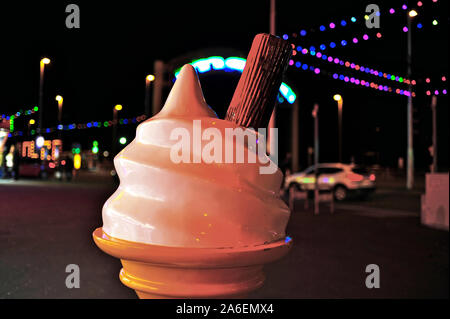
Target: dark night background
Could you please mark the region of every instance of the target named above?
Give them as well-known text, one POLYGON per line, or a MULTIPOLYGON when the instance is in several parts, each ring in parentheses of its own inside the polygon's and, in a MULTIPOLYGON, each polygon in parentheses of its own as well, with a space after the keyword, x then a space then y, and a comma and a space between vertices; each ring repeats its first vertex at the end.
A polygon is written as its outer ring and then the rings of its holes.
MULTIPOLYGON (((212 52, 229 52, 246 57, 255 33, 269 32, 269 0, 261 1, 218 1, 214 2, 182 1, 123 1, 119 2, 103 1, 33 1, 2 4, 0 11, 0 25, 2 33, 0 56, 2 64, 0 112, 8 115, 37 105, 39 78, 39 61, 43 56, 51 58, 51 64, 46 67, 44 91, 44 127, 57 126, 57 108, 55 95, 60 94, 64 97, 63 124, 111 120, 113 105, 122 104, 121 118, 130 118, 144 113, 145 76, 153 71, 154 59, 182 61, 191 52, 208 48, 212 52), (67 29, 65 7, 73 2, 80 6, 81 29, 67 29)), ((430 97, 425 94, 426 89, 448 89, 447 83, 440 80, 442 76, 448 77, 448 1, 423 0, 423 7, 417 8, 416 1, 277 1, 277 35, 289 34, 289 40, 302 47, 317 46, 324 42, 347 40, 368 33, 370 40, 326 50, 327 54, 397 75, 406 76, 406 33, 401 31, 406 22, 406 11, 399 9, 403 3, 420 11, 414 21, 423 23, 423 29, 412 28, 413 54, 413 79, 417 80, 414 103, 414 139, 416 166, 418 170, 425 170, 429 162, 427 147, 431 145, 431 126, 430 97), (382 11, 380 29, 367 29, 362 21, 368 3, 377 3, 382 11), (317 32, 319 25, 334 22, 339 26, 334 31, 317 32), (341 19, 349 20, 352 15, 359 21, 343 28, 338 25, 341 19), (293 38, 292 33, 298 33, 302 29, 308 30, 308 36, 293 38), (397 12, 392 16, 386 13, 392 6, 397 12), (383 33, 381 40, 374 37, 377 32, 383 33), (436 27, 430 23, 433 19, 440 21, 436 27), (432 80, 430 84, 425 83, 426 76, 432 80)), ((363 156, 368 151, 379 152, 379 162, 385 166, 396 166, 398 157, 406 154, 406 97, 338 81, 324 74, 319 75, 290 66, 285 81, 294 89, 300 104, 300 168, 307 165, 306 151, 313 143, 311 111, 315 102, 320 104, 321 161, 337 161, 337 107, 332 95, 339 93, 344 97, 343 128, 344 160, 348 162, 353 155, 359 162, 377 163, 363 156)), ((239 73, 222 73, 200 75, 206 101, 223 117, 239 77, 239 73)), ((79 141, 84 149, 89 149, 94 139, 99 141, 100 150, 110 150, 111 128, 64 131, 65 149, 69 149, 72 142, 79 141)), ((441 170, 448 168, 448 96, 438 95, 438 123, 439 165, 441 170)), ((407 85, 365 74, 309 56, 300 55, 301 61, 319 67, 322 71, 342 73, 407 90, 407 85)), ((290 111, 287 102, 279 106, 278 119, 281 159, 289 149, 290 127, 290 111)), ((119 136, 134 137, 136 125, 120 126, 119 136)), ((16 121, 16 129, 25 131, 29 116, 23 116, 16 121)))

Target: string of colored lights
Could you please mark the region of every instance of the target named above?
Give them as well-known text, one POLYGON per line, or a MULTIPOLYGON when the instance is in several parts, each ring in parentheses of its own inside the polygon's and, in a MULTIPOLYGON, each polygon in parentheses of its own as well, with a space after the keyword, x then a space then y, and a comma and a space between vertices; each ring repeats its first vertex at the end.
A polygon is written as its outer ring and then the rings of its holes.
MULTIPOLYGON (((375 76, 382 77, 389 80, 394 81, 401 83, 416 85, 416 81, 412 80, 393 74, 388 73, 381 71, 349 61, 345 61, 337 57, 328 56, 320 52, 310 51, 307 49, 297 45, 296 50, 293 50, 293 56, 296 56, 298 52, 299 52, 305 55, 309 54, 328 63, 332 63, 349 68, 375 76)), ((294 61, 290 60, 288 65, 294 65, 294 61)))
MULTIPOLYGON (((329 76, 335 80, 340 80, 350 84, 359 85, 367 87, 381 91, 402 95, 409 96, 409 92, 410 91, 398 88, 393 88, 390 86, 377 83, 354 77, 348 76, 344 74, 334 73, 321 70, 320 68, 298 61, 295 63, 295 67, 300 69, 304 71, 312 71, 315 75, 324 74, 329 76)), ((416 92, 412 92, 412 97, 416 96, 416 92)))
MULTIPOLYGON (((107 128, 115 125, 113 120, 108 121, 92 121, 85 123, 60 125, 53 127, 43 129, 43 133, 51 133, 57 131, 71 130, 78 129, 103 128, 107 128)), ((130 118, 122 118, 118 120, 118 125, 126 125, 135 124, 143 121, 147 118, 146 115, 141 115, 136 117, 130 118)), ((13 132, 12 131, 9 133, 9 137, 16 136, 23 136, 25 132, 21 131, 17 131, 13 132)), ((30 132, 31 135, 35 135, 37 130, 31 129, 30 132)))
POLYGON ((431 81, 431 79, 432 78, 428 77, 425 79, 426 91, 425 90, 426 95, 430 96, 431 95, 441 95, 439 94, 446 95, 447 93, 447 88, 444 88, 440 90, 436 87, 440 84, 437 83, 436 85, 436 82, 440 82, 445 85, 447 84, 447 77, 444 75, 440 77, 441 78, 437 81, 431 81), (433 83, 434 87, 432 89, 431 86, 433 83))
POLYGON ((431 95, 441 95, 439 94, 446 95, 447 93, 447 89, 443 89, 440 91, 436 89, 437 90, 428 90, 426 91, 426 95, 430 96, 431 95))
POLYGON ((14 119, 16 119, 23 115, 31 115, 37 112, 40 109, 36 106, 31 109, 25 111, 21 110, 17 111, 17 112, 10 115, 1 114, 0 116, 0 120, 4 119, 9 120, 10 120, 11 116, 14 119))
MULTIPOLYGON (((376 37, 370 37, 366 32, 362 35, 356 36, 351 37, 351 40, 346 40, 344 39, 340 41, 332 41, 327 44, 323 43, 317 46, 313 45, 309 46, 309 51, 319 52, 323 53, 325 51, 330 48, 333 49, 337 47, 344 47, 350 44, 356 45, 357 44, 363 42, 360 40, 366 41, 373 38, 379 39, 383 36, 381 32, 377 32, 375 36, 376 37)), ((302 46, 297 46, 300 47, 302 46)))
MULTIPOLYGON (((349 37, 351 39, 343 39, 339 41, 336 40, 328 42, 327 44, 323 43, 319 45, 309 45, 309 51, 318 51, 323 52, 329 49, 332 49, 340 47, 345 47, 348 45, 356 45, 361 43, 370 39, 381 39, 384 35, 380 32, 376 32, 374 36, 369 36, 366 32, 362 35, 349 37)), ((421 22, 416 22, 416 27, 423 30, 424 26, 421 22)), ((438 19, 434 19, 430 24, 434 26, 438 25, 438 19)), ((402 29, 403 32, 408 32, 407 26, 403 26, 402 29)))
MULTIPOLYGON (((337 27, 345 27, 349 25, 353 24, 357 22, 357 18, 354 16, 351 17, 342 19, 337 25, 335 22, 331 22, 325 25, 328 25, 329 30, 333 30, 337 27)), ((317 29, 311 28, 310 28, 308 32, 306 29, 302 29, 298 34, 294 32, 292 35, 293 38, 297 38, 298 36, 302 37, 306 37, 308 34, 313 33, 317 31, 317 29)), ((318 30, 322 32, 326 31, 327 27, 324 25, 319 25, 318 30)), ((289 35, 284 33, 282 37, 285 41, 289 39, 289 35)))
MULTIPOLYGON (((291 34, 291 38, 299 38, 297 37, 305 38, 309 35, 314 33, 318 31, 322 32, 329 31, 335 31, 339 30, 348 26, 357 25, 361 22, 361 23, 370 18, 366 13, 362 19, 352 16, 349 18, 337 19, 331 22, 321 25, 317 28, 309 28, 309 31, 305 30, 308 28, 303 28, 299 33, 293 32, 291 34)), ((402 16, 407 9, 408 11, 408 4, 404 4, 396 8, 392 7, 385 11, 391 15, 391 16, 395 15, 402 16)), ((423 8, 424 1, 418 1, 416 4, 416 11, 423 8)), ((288 40, 290 37, 288 34, 283 34, 282 37, 283 39, 288 40)), ((438 20, 434 19, 431 24, 434 26, 438 25, 438 20)), ((374 13, 380 17, 383 11, 378 11, 374 13)), ((423 24, 419 23, 416 25, 419 29, 423 27, 423 24)), ((439 2, 436 0, 432 0, 429 2, 435 3, 439 2)))
MULTIPOLYGON (((417 81, 408 79, 404 77, 375 70, 373 68, 361 67, 358 64, 346 61, 346 63, 342 63, 339 58, 330 59, 322 52, 329 48, 334 48, 340 45, 340 46, 344 47, 350 43, 356 44, 362 42, 357 37, 353 37, 351 41, 343 40, 329 43, 328 46, 325 44, 320 44, 317 48, 314 46, 310 46, 309 50, 298 45, 297 47, 292 47, 303 54, 307 54, 308 52, 312 55, 325 60, 349 67, 355 67, 355 69, 377 76, 384 77, 393 81, 402 82, 409 84, 410 80, 413 86, 417 81)), ((391 15, 397 14, 402 15, 409 8, 405 3, 396 10, 392 6, 387 12, 391 15)), ((332 30, 336 28, 337 24, 333 22, 328 24, 329 29, 332 30)), ((301 38, 307 36, 307 30, 303 30, 300 33, 301 38)), ((364 41, 370 39, 369 35, 366 33, 361 37, 364 41)), ((343 27, 349 25, 345 19, 339 24, 343 27)), ((321 32, 327 30, 326 26, 322 25, 318 28, 321 32)), ((383 36, 381 32, 377 32, 375 37, 379 39, 383 36)), ((423 7, 423 1, 417 1, 417 7, 423 7)), ((423 28, 423 24, 419 22, 415 25, 419 29, 423 28)), ((431 24, 434 26, 438 25, 438 20, 434 19, 431 24)), ((298 37, 298 33, 293 33, 292 35, 293 39, 298 37)), ((358 20, 354 17, 349 20, 354 23, 358 20)), ((283 39, 288 40, 289 36, 284 33, 283 39)), ((403 32, 407 32, 408 28, 406 26, 402 28, 403 32)), ((365 14, 364 19, 368 21, 369 16, 365 14)), ((293 56, 297 53, 294 49, 293 56)), ((435 4, 438 0, 432 0, 435 4)), ((416 15, 418 14, 416 10, 414 10, 416 15)), ((380 12, 375 13, 380 16, 380 12)))

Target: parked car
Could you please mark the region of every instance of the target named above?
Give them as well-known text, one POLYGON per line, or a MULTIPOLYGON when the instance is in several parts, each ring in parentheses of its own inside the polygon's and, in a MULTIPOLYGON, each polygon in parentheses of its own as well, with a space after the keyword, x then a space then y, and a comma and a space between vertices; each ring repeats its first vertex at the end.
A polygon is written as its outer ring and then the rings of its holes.
MULTIPOLYGON (((371 174, 366 168, 357 166, 351 164, 335 163, 324 163, 317 165, 318 175, 318 186, 320 191, 331 190, 334 194, 335 200, 340 201, 346 200, 351 193, 355 193, 362 197, 366 197, 376 189, 375 182, 376 178, 375 174, 371 174)), ((292 188, 305 191, 313 191, 315 187, 315 178, 316 166, 312 166, 301 172, 290 175, 285 178, 284 189, 292 188)))
POLYGON ((41 161, 36 159, 22 159, 19 165, 19 176, 24 177, 35 177, 43 179, 46 179, 53 175, 55 171, 55 163, 52 161, 45 161, 41 163, 41 161))

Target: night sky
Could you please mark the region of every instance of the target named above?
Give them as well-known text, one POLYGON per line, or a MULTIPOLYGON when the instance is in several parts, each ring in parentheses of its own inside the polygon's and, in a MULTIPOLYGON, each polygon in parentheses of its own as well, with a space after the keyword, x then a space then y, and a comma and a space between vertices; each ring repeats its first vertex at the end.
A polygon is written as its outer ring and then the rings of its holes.
MULTIPOLYGON (((8 115, 37 105, 39 80, 39 61, 43 56, 51 58, 51 64, 46 67, 44 94, 44 127, 56 126, 57 122, 57 104, 54 98, 58 93, 64 96, 63 124, 111 120, 114 104, 124 105, 119 117, 131 118, 144 113, 145 76, 153 71, 153 63, 157 59, 181 65, 196 57, 205 57, 217 54, 226 57, 233 55, 246 57, 253 38, 257 33, 269 32, 269 1, 242 1, 119 1, 34 1, 3 4, 0 10, 0 23, 2 34, 0 55, 2 63, 0 113, 8 115), (81 29, 67 29, 65 7, 71 3, 79 4, 81 12, 81 29)), ((422 171, 428 164, 427 148, 431 143, 431 126, 430 97, 425 94, 426 90, 448 89, 447 82, 442 82, 442 76, 448 77, 448 2, 441 0, 422 0, 423 6, 419 8, 416 1, 285 1, 277 0, 277 36, 289 35, 288 41, 305 48, 335 41, 338 47, 328 48, 322 53, 399 76, 406 76, 406 34, 401 30, 406 24, 406 12, 400 8, 404 3, 420 12, 413 20, 412 35, 412 79, 416 79, 414 106, 416 167, 422 171), (363 18, 368 3, 379 4, 381 29, 366 29, 363 18), (298 35, 302 29, 307 31, 305 38, 298 35), (329 30, 329 22, 337 24, 335 29, 329 30), (362 34, 368 34, 369 40, 361 41, 362 34), (391 7, 396 9, 395 15, 387 13, 391 7), (360 39, 358 44, 351 43, 354 36, 360 39), (344 28, 339 23, 344 19, 348 23, 344 28), (327 26, 324 32, 319 31, 319 25, 327 26), (351 16, 357 17, 357 22, 350 23, 351 16), (340 44, 343 39, 349 41, 345 47, 340 44), (420 22, 424 26, 420 29, 415 25, 420 22), (435 18, 439 25, 431 25, 435 18), (383 35, 376 38, 377 31, 383 35)), ((315 102, 320 104, 321 161, 337 161, 337 107, 332 95, 339 93, 344 97, 344 160, 348 162, 353 155, 361 163, 395 166, 399 156, 406 156, 406 113, 407 97, 360 86, 333 79, 329 74, 338 73, 406 90, 407 85, 350 69, 312 56, 298 53, 293 59, 320 68, 320 75, 290 65, 285 80, 295 91, 300 104, 300 167, 307 166, 306 148, 313 145, 313 136, 311 111, 315 102)), ((206 101, 223 118, 239 77, 239 73, 216 72, 200 75, 206 101)), ((71 142, 80 142, 84 149, 91 148, 93 139, 99 140, 100 150, 111 149, 111 128, 64 131, 65 149, 71 149, 71 142)), ((448 96, 438 95, 439 166, 448 169, 448 96)), ((279 106, 277 122, 280 129, 280 157, 289 151, 290 127, 290 105, 285 102, 279 106)), ((119 135, 133 139, 136 125, 120 126, 119 135)), ((23 130, 30 116, 16 120, 16 130, 23 130)))

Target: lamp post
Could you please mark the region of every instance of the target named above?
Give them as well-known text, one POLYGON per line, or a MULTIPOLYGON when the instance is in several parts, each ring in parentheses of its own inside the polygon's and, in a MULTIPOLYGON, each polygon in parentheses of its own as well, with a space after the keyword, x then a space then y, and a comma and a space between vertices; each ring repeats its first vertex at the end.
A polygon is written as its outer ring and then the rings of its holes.
POLYGON ((31 130, 31 125, 34 125, 35 124, 35 120, 34 119, 30 119, 28 123, 28 136, 31 136, 31 132, 30 128, 31 130))
POLYGON ((318 182, 319 176, 318 172, 319 156, 319 105, 315 102, 312 114, 314 121, 314 175, 314 184, 315 182, 314 191, 314 214, 317 215, 319 214, 319 187, 318 182))
MULTIPOLYGON (((274 107, 269 123, 267 133, 267 150, 269 154, 276 154, 277 150, 277 145, 276 141, 272 138, 270 133, 270 129, 276 127, 276 107, 274 107)), ((276 0, 270 0, 270 34, 272 35, 276 35, 276 0)))
POLYGON ((155 76, 151 74, 150 74, 146 76, 145 99, 145 114, 147 118, 150 117, 150 83, 154 81, 155 80, 155 76))
POLYGON ((122 105, 118 104, 114 106, 113 111, 113 124, 112 143, 112 148, 113 156, 115 156, 116 152, 116 140, 117 134, 118 116, 118 112, 122 110, 122 105))
POLYGON ((298 172, 299 168, 299 106, 298 99, 296 99, 292 105, 292 126, 291 124, 292 128, 291 127, 292 132, 291 143, 292 143, 291 148, 292 158, 291 169, 292 173, 294 173, 298 172))
POLYGON ((58 138, 61 139, 62 133, 61 127, 62 123, 62 112, 63 102, 63 98, 61 95, 57 95, 55 98, 55 99, 58 103, 58 138))
MULTIPOLYGON (((413 137, 413 115, 412 92, 412 85, 411 80, 408 85, 408 89, 409 93, 407 97, 408 98, 407 103, 407 184, 406 186, 408 190, 412 189, 414 185, 414 160, 413 137)), ((407 76, 410 80, 412 72, 411 68, 412 60, 411 30, 411 22, 413 17, 417 16, 417 12, 414 10, 408 11, 407 20, 407 76)))
POLYGON ((62 119, 62 113, 63 101, 63 97, 61 95, 57 95, 55 98, 55 99, 58 103, 58 124, 61 125, 62 119))
POLYGON ((339 143, 338 141, 339 153, 339 162, 342 163, 342 119, 343 103, 343 99, 341 95, 337 94, 336 93, 333 97, 333 99, 337 102, 338 108, 338 135, 339 143))
POLYGON ((162 102, 162 97, 163 89, 165 85, 165 81, 164 80, 167 67, 162 60, 156 60, 154 63, 154 78, 155 76, 154 82, 152 86, 153 87, 152 102, 152 115, 155 115, 161 110, 163 101, 162 102))
POLYGON ((43 120, 43 108, 44 110, 43 103, 43 91, 44 73, 45 65, 49 64, 50 63, 50 59, 46 58, 44 58, 40 60, 40 72, 39 93, 39 99, 38 103, 39 113, 39 134, 42 134, 43 120))

